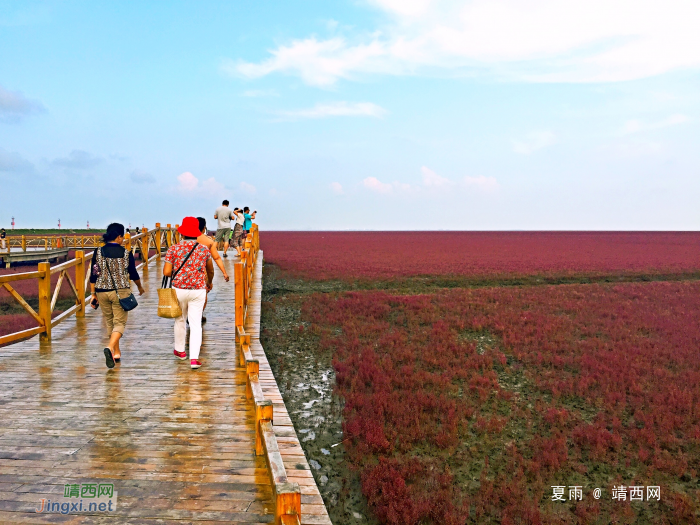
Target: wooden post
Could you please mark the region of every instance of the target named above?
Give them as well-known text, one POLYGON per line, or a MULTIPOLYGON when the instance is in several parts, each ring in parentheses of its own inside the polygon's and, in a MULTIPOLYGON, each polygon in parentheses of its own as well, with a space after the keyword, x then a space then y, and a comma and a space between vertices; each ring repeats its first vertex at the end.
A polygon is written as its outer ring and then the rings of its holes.
POLYGON ((51 281, 50 264, 47 262, 40 262, 38 265, 38 270, 41 274, 38 281, 39 315, 44 324, 45 330, 40 336, 41 340, 50 341, 51 339, 51 281))
POLYGON ((44 241, 45 246, 45 250, 48 250, 48 238, 45 238, 44 241))
POLYGON ((26 237, 27 236, 23 235, 21 237, 21 243, 22 251, 26 252, 26 237))
MULTIPOLYGON (((244 326, 243 311, 243 281, 244 275, 242 262, 234 263, 234 273, 235 295, 235 326, 243 328, 244 326)), ((236 331, 236 336, 238 339, 238 331, 236 331)))
POLYGON ((172 233, 171 224, 167 224, 166 241, 167 248, 171 247, 172 245, 172 233))
POLYGON ((297 483, 275 483, 274 488, 276 503, 276 522, 281 525, 285 525, 285 523, 294 523, 294 521, 287 521, 286 517, 293 516, 300 520, 301 516, 301 493, 300 488, 297 483))
POLYGON ((155 234, 155 242, 156 258, 157 262, 161 262, 161 250, 162 246, 161 245, 162 241, 161 236, 162 234, 161 229, 161 225, 158 221, 155 226, 156 231, 155 234))
POLYGON ((243 278, 242 295, 241 302, 243 310, 243 323, 245 323, 245 315, 247 304, 247 300, 249 289, 250 284, 248 280, 247 254, 247 253, 244 249, 243 249, 241 258, 243 262, 243 278))
POLYGON ((248 360, 247 358, 245 361, 247 376, 246 395, 247 399, 253 399, 253 394, 251 384, 252 379, 258 380, 259 374, 259 361, 256 359, 248 360))
POLYGON ((143 263, 143 272, 147 274, 148 272, 148 261, 150 249, 150 239, 148 230, 145 226, 143 229, 143 234, 141 240, 141 255, 143 263))
POLYGON ((77 264, 75 268, 75 285, 78 298, 77 298, 79 306, 76 312, 76 317, 85 317, 85 300, 86 294, 85 273, 86 271, 84 250, 77 250, 75 253, 75 257, 77 261, 77 264))
POLYGON ((127 251, 131 251, 131 236, 130 232, 126 232, 124 236, 125 240, 125 247, 127 251))
POLYGON ((179 228, 179 224, 176 224, 175 227, 175 242, 176 244, 180 242, 180 235, 178 230, 179 228))
POLYGON ((256 455, 261 456, 265 454, 265 450, 261 428, 261 424, 265 422, 271 422, 273 417, 273 406, 271 400, 266 399, 261 401, 255 400, 255 418, 256 440, 255 447, 256 445, 256 455))

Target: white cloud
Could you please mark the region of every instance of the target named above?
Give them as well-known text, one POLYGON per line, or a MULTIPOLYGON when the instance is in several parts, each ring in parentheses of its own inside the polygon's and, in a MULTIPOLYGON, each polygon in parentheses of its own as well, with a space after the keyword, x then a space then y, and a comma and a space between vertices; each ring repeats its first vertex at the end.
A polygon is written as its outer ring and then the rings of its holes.
POLYGON ((246 193, 253 194, 257 191, 256 187, 251 184, 245 182, 241 182, 240 185, 241 190, 245 192, 246 193))
POLYGON ((10 91, 0 86, 0 121, 5 122, 17 122, 28 115, 45 111, 44 106, 38 101, 26 98, 22 93, 10 91))
POLYGON ((323 103, 319 103, 312 108, 279 112, 279 115, 286 118, 295 119, 308 119, 323 118, 339 116, 367 116, 376 118, 380 118, 386 114, 386 110, 375 104, 366 102, 352 103, 341 101, 342 102, 323 103))
POLYGON ((225 61, 221 67, 222 71, 231 75, 249 78, 258 78, 274 72, 290 73, 301 76, 307 84, 319 86, 328 86, 334 84, 338 78, 349 78, 354 71, 363 70, 373 58, 383 56, 385 52, 381 43, 375 42, 353 46, 349 46, 343 38, 337 37, 323 41, 319 41, 314 37, 303 40, 296 40, 289 46, 282 46, 269 52, 274 56, 259 64, 241 62, 225 61))
POLYGON ((423 176, 423 183, 426 187, 439 188, 447 186, 451 184, 451 182, 449 179, 442 177, 432 170, 424 166, 421 169, 423 176))
MULTIPOLYGON (((434 171, 425 166, 421 168, 423 176, 423 185, 425 188, 446 191, 446 190, 453 191, 458 188, 452 180, 439 175, 434 171)), ((462 179, 462 186, 471 189, 476 189, 481 191, 490 192, 496 191, 499 187, 497 180, 493 177, 488 177, 481 175, 476 177, 466 176, 462 179)))
POLYGON ((225 191, 224 185, 220 183, 213 177, 201 182, 190 172, 184 172, 177 177, 179 185, 176 189, 180 192, 186 194, 205 194, 213 196, 222 192, 225 191))
POLYGON ((481 175, 476 177, 465 176, 463 180, 465 185, 469 188, 476 188, 483 191, 490 192, 495 191, 499 189, 499 185, 495 177, 488 177, 481 175))
POLYGON ((522 154, 529 154, 549 146, 555 143, 555 137, 553 133, 549 131, 541 131, 539 132, 533 132, 528 134, 522 139, 513 141, 513 151, 522 154))
POLYGON ((386 194, 392 192, 393 188, 391 184, 384 183, 380 181, 374 177, 368 177, 363 180, 363 184, 365 188, 369 189, 376 192, 386 194))
POLYGON ((337 195, 342 195, 344 192, 342 185, 338 182, 332 182, 330 185, 331 190, 337 195))
POLYGON ((428 190, 438 191, 442 193, 475 189, 484 192, 493 192, 499 190, 499 185, 497 181, 494 177, 487 177, 482 175, 474 177, 469 176, 465 176, 460 183, 456 183, 449 179, 441 176, 431 169, 423 165, 421 168, 423 179, 422 185, 413 185, 396 181, 392 183, 385 183, 379 180, 375 177, 367 177, 362 182, 363 186, 368 189, 383 194, 388 194, 398 191, 406 193, 419 194, 423 194, 428 190))
POLYGON ((177 179, 179 182, 179 189, 186 192, 194 191, 198 189, 199 185, 199 179, 190 172, 184 172, 178 176, 177 179))
POLYGON ((658 122, 646 123, 640 120, 631 120, 626 123, 622 131, 622 134, 629 134, 663 128, 680 124, 690 121, 688 116, 680 114, 676 114, 658 122))
POLYGON ((449 69, 458 73, 483 72, 503 78, 543 82, 613 82, 642 78, 675 70, 700 67, 700 33, 697 29, 697 21, 700 17, 700 4, 695 0, 482 0, 465 1, 444 0, 371 0, 370 3, 388 15, 387 25, 372 32, 355 35, 353 42, 339 37, 322 40, 312 37, 293 41, 270 51, 271 57, 259 63, 227 61, 221 68, 232 74, 255 78, 277 72, 298 75, 309 85, 329 86, 341 79, 350 79, 364 73, 413 74, 425 68, 449 69))

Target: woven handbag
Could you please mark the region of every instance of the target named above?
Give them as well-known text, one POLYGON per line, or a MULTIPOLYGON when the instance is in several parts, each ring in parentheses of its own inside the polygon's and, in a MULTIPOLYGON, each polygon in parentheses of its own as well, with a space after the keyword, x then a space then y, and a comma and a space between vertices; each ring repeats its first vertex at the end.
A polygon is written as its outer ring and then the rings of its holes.
POLYGON ((158 304, 157 315, 160 317, 173 319, 182 316, 182 312, 175 289, 172 288, 172 282, 176 275, 184 266, 190 256, 196 248, 198 244, 196 242, 193 248, 184 260, 179 269, 170 276, 164 276, 162 282, 161 287, 158 291, 158 304))

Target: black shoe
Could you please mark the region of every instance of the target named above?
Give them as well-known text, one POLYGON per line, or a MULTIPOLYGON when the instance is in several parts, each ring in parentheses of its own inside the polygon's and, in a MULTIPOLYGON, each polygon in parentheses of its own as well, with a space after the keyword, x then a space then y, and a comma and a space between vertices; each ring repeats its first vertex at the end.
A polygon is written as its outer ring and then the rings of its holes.
POLYGON ((228 256, 227 253, 224 253, 223 256, 225 258, 229 257, 228 256))
POLYGON ((201 320, 202 324, 206 323, 207 320, 205 316, 202 316, 201 320))
POLYGON ((104 352, 106 360, 106 366, 109 368, 114 368, 115 364, 115 361, 109 348, 104 348, 104 352))

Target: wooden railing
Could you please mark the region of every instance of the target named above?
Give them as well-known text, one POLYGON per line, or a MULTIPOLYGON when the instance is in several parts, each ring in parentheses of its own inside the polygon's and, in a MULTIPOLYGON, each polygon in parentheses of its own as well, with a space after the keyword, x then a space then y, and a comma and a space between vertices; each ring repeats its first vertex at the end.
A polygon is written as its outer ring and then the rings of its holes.
POLYGON ((270 400, 265 399, 259 378, 260 367, 259 360, 253 357, 250 347, 250 334, 246 334, 245 327, 248 316, 248 307, 250 302, 254 271, 259 251, 259 232, 254 223, 244 243, 241 261, 234 264, 235 300, 235 313, 236 341, 240 349, 240 366, 245 367, 247 376, 246 395, 253 402, 255 410, 255 443, 256 455, 265 455, 276 505, 275 523, 287 525, 299 524, 301 519, 301 492, 298 483, 289 483, 274 431, 273 422, 273 405, 270 400))
POLYGON ((102 238, 101 235, 33 235, 7 236, 6 241, 6 248, 8 252, 13 248, 20 248, 24 253, 29 249, 41 249, 48 250, 62 248, 73 248, 80 249, 100 246, 102 238))
MULTIPOLYGON (((19 248, 25 253, 28 248, 49 250, 60 248, 78 249, 95 248, 103 245, 102 234, 86 235, 82 234, 64 235, 35 235, 7 236, 5 245, 8 252, 13 248, 19 248)), ((173 231, 169 223, 164 230, 160 228, 160 223, 156 223, 156 229, 150 231, 145 227, 140 234, 133 235, 127 232, 125 236, 125 245, 132 249, 133 242, 133 251, 136 256, 136 250, 141 248, 145 238, 149 247, 156 247, 155 231, 159 230, 161 247, 179 242, 180 236, 177 230, 178 224, 173 231)))
MULTIPOLYGON (((38 323, 37 327, 13 333, 0 337, 0 346, 39 334, 42 340, 51 340, 51 332, 53 327, 74 314, 78 317, 85 316, 86 294, 90 275, 89 262, 93 256, 92 251, 86 254, 81 248, 75 251, 75 258, 53 267, 47 262, 40 262, 36 271, 12 274, 0 275, 0 286, 4 287, 10 294, 38 323), (37 279, 38 293, 38 312, 12 287, 11 282, 37 279), (67 281, 75 301, 75 305, 54 318, 52 316, 64 281, 67 281), (60 274, 52 292, 51 276, 56 273, 60 274), (75 268, 75 282, 67 271, 71 268, 75 268)), ((127 237, 124 246, 134 254, 139 251, 142 261, 136 268, 148 273, 148 264, 155 259, 160 261, 162 250, 180 241, 180 234, 168 224, 166 228, 162 228, 157 222, 155 228, 150 231, 144 228, 143 232, 137 235, 127 237), (151 248, 155 249, 156 254, 149 258, 147 257, 151 248)), ((68 236, 63 239, 73 239, 74 244, 78 238, 84 248, 94 248, 103 244, 101 237, 91 236, 92 244, 88 244, 86 236, 68 236)), ((47 242, 51 237, 29 238, 29 243, 41 239, 47 242)))

